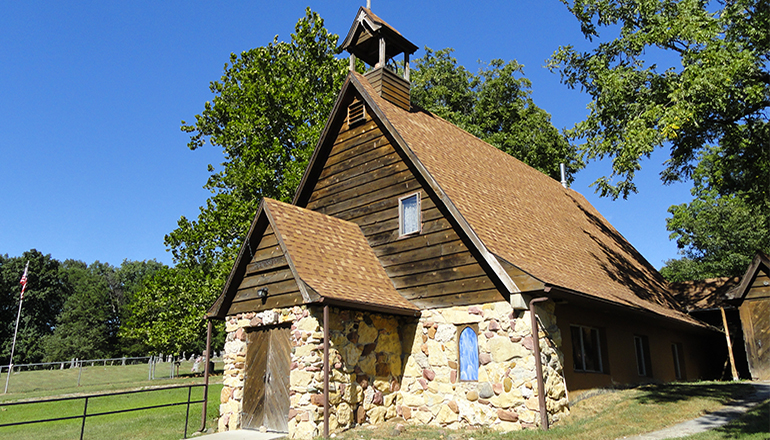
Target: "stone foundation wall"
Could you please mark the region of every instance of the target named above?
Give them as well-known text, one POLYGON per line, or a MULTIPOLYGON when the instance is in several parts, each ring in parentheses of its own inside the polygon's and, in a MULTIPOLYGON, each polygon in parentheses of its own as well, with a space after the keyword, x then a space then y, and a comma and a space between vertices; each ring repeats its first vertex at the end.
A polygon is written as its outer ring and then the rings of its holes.
MULTIPOLYGON (((405 365, 401 391, 402 399, 398 412, 409 422, 445 427, 453 429, 465 426, 484 426, 503 431, 509 431, 538 426, 540 422, 533 344, 528 311, 514 311, 506 301, 475 306, 463 306, 423 311, 416 329, 416 335, 405 365), (480 366, 478 381, 459 381, 458 330, 466 325, 477 327, 480 366)), ((557 347, 561 345, 561 336, 555 322, 553 304, 548 302, 538 308, 541 325, 540 342, 547 396, 546 402, 550 420, 554 422, 568 413, 568 401, 562 370, 563 360, 557 347)))
MULTIPOLYGON (((402 351, 399 319, 394 316, 330 308, 330 412, 329 421, 330 433, 342 431, 357 425, 368 423, 376 424, 397 416, 396 407, 402 368, 402 351)), ((247 313, 228 317, 224 360, 225 368, 221 398, 219 431, 239 429, 243 390, 244 364, 247 349, 245 328, 279 324, 291 322, 292 345, 290 383, 289 438, 311 438, 323 434, 323 308, 299 306, 256 313, 247 313)))
MULTIPOLYGON (((539 422, 537 390, 529 312, 515 312, 506 301, 479 306, 465 306, 423 311, 421 318, 405 318, 359 311, 330 308, 330 433, 342 431, 361 424, 376 424, 399 416, 411 423, 426 424, 454 429, 465 426, 486 426, 505 431, 537 426, 539 422), (479 360, 479 381, 468 382, 459 381, 457 329, 464 324, 474 325, 478 330, 479 360)), ((323 350, 322 307, 295 306, 290 308, 229 316, 226 323, 225 368, 221 397, 219 431, 239 429, 246 351, 246 328, 291 323, 292 355, 290 382, 289 438, 311 438, 323 434, 323 350)), ((555 324, 553 303, 545 302, 538 307, 541 326, 540 340, 547 394, 547 406, 552 422, 567 414, 568 409, 560 355, 561 336, 555 324)))

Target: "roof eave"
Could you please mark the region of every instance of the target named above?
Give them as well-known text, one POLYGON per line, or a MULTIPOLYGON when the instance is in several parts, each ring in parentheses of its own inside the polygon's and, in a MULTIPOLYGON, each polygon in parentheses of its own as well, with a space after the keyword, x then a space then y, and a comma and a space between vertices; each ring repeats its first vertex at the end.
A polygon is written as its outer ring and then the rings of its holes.
POLYGON ((725 294, 725 298, 729 300, 742 300, 750 289, 759 269, 764 266, 766 271, 770 271, 770 258, 762 252, 756 254, 743 277, 738 285, 725 294))
POLYGON ((685 313, 671 309, 676 313, 680 313, 682 317, 678 318, 661 314, 644 307, 620 303, 603 298, 555 285, 551 284, 546 284, 545 290, 549 297, 559 296, 559 294, 566 295, 575 296, 588 301, 598 303, 608 307, 621 309, 630 313, 663 320, 678 325, 683 325, 696 328, 705 331, 719 331, 719 330, 685 313))

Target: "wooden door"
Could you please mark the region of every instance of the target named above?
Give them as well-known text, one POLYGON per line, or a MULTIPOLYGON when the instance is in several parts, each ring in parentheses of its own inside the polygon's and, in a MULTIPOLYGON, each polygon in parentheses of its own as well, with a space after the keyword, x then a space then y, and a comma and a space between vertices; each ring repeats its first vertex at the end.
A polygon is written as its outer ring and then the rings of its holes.
POLYGON ((739 309, 744 333, 744 339, 750 372, 753 379, 758 380, 770 380, 770 299, 763 299, 759 300, 746 300, 739 309))
POLYGON ((288 432, 288 414, 290 406, 289 391, 289 385, 291 354, 290 331, 289 327, 275 327, 248 331, 246 366, 243 401, 242 424, 243 429, 258 429, 263 425, 268 431, 288 432))

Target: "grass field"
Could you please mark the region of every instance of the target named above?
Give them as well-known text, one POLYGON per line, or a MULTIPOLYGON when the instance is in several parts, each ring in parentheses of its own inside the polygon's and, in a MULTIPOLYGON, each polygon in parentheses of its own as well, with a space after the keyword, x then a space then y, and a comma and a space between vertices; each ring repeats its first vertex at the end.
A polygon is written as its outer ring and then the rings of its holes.
MULTIPOLYGON (((752 391, 750 384, 705 382, 703 383, 657 385, 598 394, 580 401, 572 407, 570 416, 554 426, 548 431, 532 430, 504 433, 498 433, 488 429, 465 429, 456 431, 420 426, 406 425, 401 432, 395 432, 396 422, 373 429, 365 427, 354 429, 336 436, 338 440, 370 440, 387 438, 397 435, 399 440, 505 440, 611 440, 654 431, 697 417, 718 409, 728 402, 746 395, 752 391)), ((770 436, 770 421, 767 410, 770 403, 766 402, 763 407, 749 413, 743 419, 702 437, 696 437, 691 440, 767 440, 770 436)))
MULTIPOLYGON (((9 381, 8 394, 0 395, 0 402, 10 399, 15 400, 21 395, 28 398, 75 393, 104 392, 110 390, 120 390, 137 386, 148 386, 164 384, 171 377, 171 363, 160 363, 155 366, 155 380, 147 380, 150 373, 148 363, 123 366, 117 365, 104 365, 84 366, 81 373, 78 368, 69 369, 37 370, 14 372, 9 381), (80 375, 80 387, 78 387, 78 375, 80 375)), ((183 362, 179 368, 179 372, 182 377, 189 375, 193 362, 183 362)), ((4 373, 0 378, 0 385, 4 388, 6 376, 4 373)), ((223 363, 215 363, 215 371, 221 371, 223 363)))
MULTIPOLYGON (((383 439, 398 435, 399 440, 503 440, 594 440, 615 439, 653 431, 701 416, 751 392, 751 385, 743 383, 702 382, 704 383, 657 385, 619 391, 601 392, 580 401, 571 407, 571 415, 548 431, 530 430, 508 433, 499 433, 486 429, 468 429, 456 431, 409 425, 396 433, 394 422, 372 429, 366 427, 354 429, 335 436, 341 440, 364 440, 383 439)), ((87 418, 84 439, 180 439, 184 432, 185 406, 172 407, 87 418)), ((118 389, 201 383, 201 377, 181 377, 176 379, 146 381, 146 364, 141 379, 134 383, 123 382, 77 388, 58 388, 66 392, 46 392, 43 388, 53 379, 40 372, 26 377, 30 391, 5 396, 4 402, 37 399, 59 395, 94 394, 98 391, 109 392, 118 389)), ((770 436, 770 402, 766 402, 738 420, 722 428, 695 436, 689 440, 767 440, 770 436)), ((187 389, 179 389, 89 399, 88 410, 89 414, 145 406, 158 405, 187 400, 187 389)), ((83 411, 83 400, 13 406, 0 404, 0 424, 27 420, 81 415, 83 411)), ((70 439, 79 437, 81 420, 72 420, 14 427, 0 428, 0 437, 16 439, 70 439)), ((207 426, 215 428, 221 389, 220 377, 214 376, 209 391, 207 426)), ((200 427, 201 404, 191 405, 188 437, 200 427)), ((126 367, 101 367, 103 371, 91 371, 95 377, 102 376, 101 383, 116 374, 111 368, 126 367)), ((201 400, 203 390, 195 387, 190 400, 201 400)), ((121 379, 136 373, 122 372, 121 379)), ((17 381, 20 385, 24 384, 21 377, 17 381)))
MULTIPOLYGON (((31 371, 14 374, 10 381, 16 384, 16 389, 11 388, 0 402, 0 424, 42 419, 83 415, 84 399, 44 403, 34 401, 49 398, 107 393, 123 390, 204 383, 202 377, 181 376, 174 379, 159 379, 148 381, 148 365, 130 366, 104 366, 86 367, 92 369, 80 379, 83 386, 77 387, 77 376, 73 384, 71 375, 74 371, 64 370, 31 371), (1 404, 16 401, 33 401, 34 403, 10 406, 1 404)), ((84 439, 181 439, 184 432, 186 405, 90 417, 85 422, 84 439)), ((187 401, 187 388, 115 396, 89 397, 88 414, 187 401)), ((70 420, 0 428, 0 437, 18 439, 66 439, 79 438, 82 419, 70 420)), ((209 390, 207 426, 215 428, 218 412, 221 377, 213 376, 209 390)), ((202 404, 192 404, 190 408, 188 436, 200 428, 202 404)), ((201 400, 203 395, 203 387, 192 388, 190 401, 201 400)))

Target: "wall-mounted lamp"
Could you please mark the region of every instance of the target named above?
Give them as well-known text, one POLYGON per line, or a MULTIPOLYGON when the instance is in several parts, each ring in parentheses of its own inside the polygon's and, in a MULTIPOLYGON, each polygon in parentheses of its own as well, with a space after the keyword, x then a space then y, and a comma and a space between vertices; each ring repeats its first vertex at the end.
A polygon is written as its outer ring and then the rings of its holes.
POLYGON ((268 288, 266 287, 262 288, 257 291, 257 298, 266 298, 268 292, 268 288))

